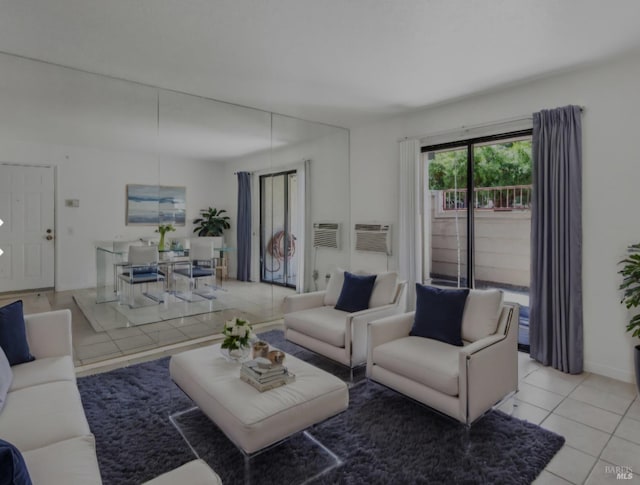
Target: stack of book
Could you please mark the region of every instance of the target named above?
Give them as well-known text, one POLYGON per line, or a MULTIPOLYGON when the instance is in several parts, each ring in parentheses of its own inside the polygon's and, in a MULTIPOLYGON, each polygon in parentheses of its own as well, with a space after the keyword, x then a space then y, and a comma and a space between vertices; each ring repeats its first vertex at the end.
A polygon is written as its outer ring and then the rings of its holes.
POLYGON ((242 363, 240 374, 240 379, 255 387, 258 391, 262 392, 279 387, 293 381, 296 377, 289 372, 287 368, 281 364, 274 364, 269 367, 265 367, 259 366, 255 359, 242 363))

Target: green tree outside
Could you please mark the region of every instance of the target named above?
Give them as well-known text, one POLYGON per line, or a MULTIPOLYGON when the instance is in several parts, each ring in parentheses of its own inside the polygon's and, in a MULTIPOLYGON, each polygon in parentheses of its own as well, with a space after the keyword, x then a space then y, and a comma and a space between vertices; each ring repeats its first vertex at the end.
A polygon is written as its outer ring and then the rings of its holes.
MULTIPOLYGON (((474 176, 476 188, 522 185, 531 185, 531 141, 526 140, 481 146, 474 149, 474 176)), ((429 189, 434 190, 441 190, 457 188, 467 188, 466 165, 467 152, 465 148, 435 154, 433 159, 429 161, 429 189)))

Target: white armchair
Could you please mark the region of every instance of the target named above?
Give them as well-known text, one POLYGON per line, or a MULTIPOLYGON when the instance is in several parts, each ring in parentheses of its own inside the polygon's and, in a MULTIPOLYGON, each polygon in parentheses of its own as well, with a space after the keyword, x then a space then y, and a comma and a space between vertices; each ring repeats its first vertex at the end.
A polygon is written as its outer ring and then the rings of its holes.
POLYGON ((460 347, 439 341, 410 335, 415 311, 370 322, 368 329, 367 377, 422 403, 469 426, 502 399, 511 393, 517 391, 518 375, 517 341, 519 305, 510 303, 501 303, 496 327, 494 318, 493 330, 485 330, 491 327, 486 321, 479 321, 474 300, 480 292, 471 289, 464 312, 462 333, 464 346, 460 347))
POLYGON ((284 303, 284 323, 286 339, 353 369, 366 363, 367 347, 367 322, 405 311, 405 297, 406 282, 402 281, 398 282, 396 272, 383 273, 377 276, 368 309, 352 313, 348 313, 334 308, 340 294, 344 277, 342 270, 336 270, 332 275, 326 290, 304 294, 294 295, 286 297, 284 303))

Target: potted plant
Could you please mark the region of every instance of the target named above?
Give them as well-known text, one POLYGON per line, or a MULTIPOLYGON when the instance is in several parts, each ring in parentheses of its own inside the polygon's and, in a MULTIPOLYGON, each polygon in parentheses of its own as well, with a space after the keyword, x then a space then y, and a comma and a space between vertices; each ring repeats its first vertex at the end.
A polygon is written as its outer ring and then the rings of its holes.
POLYGON ((194 220, 193 223, 199 225, 192 231, 202 237, 207 236, 222 236, 224 230, 230 228, 229 217, 222 214, 226 213, 226 210, 218 210, 210 207, 206 210, 200 210, 201 217, 194 220))
POLYGON ((160 235, 160 239, 158 245, 158 249, 159 251, 163 251, 165 247, 165 234, 168 232, 172 232, 176 231, 172 224, 168 224, 164 225, 163 224, 159 225, 155 232, 159 233, 160 235))
MULTIPOLYGON (((624 264, 623 268, 618 272, 624 277, 619 289, 624 291, 621 303, 624 303, 627 309, 635 308, 640 306, 640 243, 630 245, 627 249, 629 255, 618 264, 624 264)), ((628 323, 626 329, 635 337, 640 337, 640 313, 636 313, 628 323)), ((634 357, 636 382, 640 392, 640 345, 636 345, 634 357)))

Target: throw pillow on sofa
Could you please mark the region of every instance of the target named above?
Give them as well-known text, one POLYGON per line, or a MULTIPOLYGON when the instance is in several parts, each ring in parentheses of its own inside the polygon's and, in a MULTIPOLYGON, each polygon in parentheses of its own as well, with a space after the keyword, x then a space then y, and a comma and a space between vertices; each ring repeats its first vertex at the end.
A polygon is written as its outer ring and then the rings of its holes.
POLYGON ((0 347, 0 412, 4 405, 6 397, 13 380, 13 376, 11 368, 7 358, 5 354, 0 347))
POLYGON ((335 306, 339 298, 344 282, 344 276, 345 270, 339 268, 335 268, 332 272, 325 291, 324 301, 324 305, 331 306, 335 306))
MULTIPOLYGON (((386 272, 377 274, 376 279, 369 303, 370 308, 386 305, 392 303, 395 297, 395 293, 397 284, 397 272, 386 272)), ((336 268, 332 272, 325 291, 324 301, 324 305, 335 306, 338 300, 344 284, 344 276, 345 270, 340 268, 336 268)), ((361 275, 370 275, 369 273, 359 272, 357 271, 352 274, 361 275)))
POLYGON ((437 340, 453 345, 462 346, 462 320, 469 289, 442 289, 416 283, 416 304, 415 319, 410 334, 412 336, 417 336, 437 340))
POLYGON ((23 363, 33 361, 34 357, 31 355, 26 337, 26 332, 23 311, 23 302, 19 300, 0 308, 0 346, 4 351, 11 366, 23 363))
POLYGON ((462 324, 462 338, 467 341, 474 342, 495 333, 497 328, 503 301, 503 292, 497 289, 479 290, 472 289, 469 293, 466 303, 462 324))
POLYGON ((344 271, 344 281, 340 296, 335 306, 336 309, 351 313, 361 311, 369 308, 369 303, 376 279, 376 275, 357 275, 344 271))
POLYGON ((0 483, 14 485, 33 485, 21 453, 15 446, 8 442, 0 439, 0 483))
POLYGON ((385 272, 377 274, 369 305, 370 308, 374 308, 392 303, 395 297, 397 282, 397 272, 385 272))

